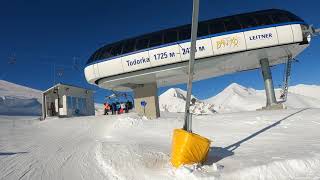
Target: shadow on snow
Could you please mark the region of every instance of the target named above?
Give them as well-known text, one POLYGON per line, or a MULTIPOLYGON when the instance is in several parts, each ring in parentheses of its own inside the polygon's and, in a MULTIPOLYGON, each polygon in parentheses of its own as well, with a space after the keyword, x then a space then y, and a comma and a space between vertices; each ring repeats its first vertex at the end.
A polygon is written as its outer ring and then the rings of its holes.
POLYGON ((18 154, 24 154, 28 152, 0 152, 0 156, 8 156, 18 154))
POLYGON ((210 165, 219 161, 227 157, 234 155, 234 151, 238 148, 239 148, 241 144, 247 141, 264 132, 278 125, 283 121, 299 113, 308 109, 310 108, 305 108, 289 115, 274 123, 266 127, 239 141, 226 147, 211 147, 209 152, 208 157, 204 164, 206 165, 210 165))

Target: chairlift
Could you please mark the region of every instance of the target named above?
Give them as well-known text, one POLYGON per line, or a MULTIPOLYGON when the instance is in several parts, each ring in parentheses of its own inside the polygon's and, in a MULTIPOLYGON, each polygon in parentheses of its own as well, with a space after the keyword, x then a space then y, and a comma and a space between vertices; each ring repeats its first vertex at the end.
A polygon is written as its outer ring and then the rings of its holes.
POLYGON ((134 98, 129 94, 120 92, 116 92, 112 90, 111 90, 113 94, 110 95, 105 97, 105 98, 109 100, 114 99, 116 99, 118 101, 119 98, 123 97, 127 100, 129 100, 128 96, 129 97, 130 97, 132 101, 134 107, 134 98))
POLYGON ((62 69, 58 69, 57 71, 57 75, 60 77, 62 77, 64 72, 64 69, 60 68, 62 69))
POLYGON ((8 60, 8 64, 12 65, 15 64, 16 64, 16 58, 14 55, 13 57, 9 57, 8 60))

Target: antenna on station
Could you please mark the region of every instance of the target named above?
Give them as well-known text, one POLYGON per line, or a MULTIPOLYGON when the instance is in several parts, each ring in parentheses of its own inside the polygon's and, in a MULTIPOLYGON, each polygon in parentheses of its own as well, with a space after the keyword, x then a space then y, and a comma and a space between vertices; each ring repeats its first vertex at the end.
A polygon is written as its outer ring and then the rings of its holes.
POLYGON ((59 68, 59 70, 58 68, 56 74, 60 77, 62 77, 64 73, 64 69, 63 68, 59 68))
POLYGON ((81 66, 78 60, 80 59, 78 57, 74 56, 73 59, 73 63, 72 68, 77 71, 81 71, 81 66))
POLYGON ((9 57, 8 58, 8 64, 12 64, 10 65, 16 64, 17 61, 15 53, 11 56, 9 57))

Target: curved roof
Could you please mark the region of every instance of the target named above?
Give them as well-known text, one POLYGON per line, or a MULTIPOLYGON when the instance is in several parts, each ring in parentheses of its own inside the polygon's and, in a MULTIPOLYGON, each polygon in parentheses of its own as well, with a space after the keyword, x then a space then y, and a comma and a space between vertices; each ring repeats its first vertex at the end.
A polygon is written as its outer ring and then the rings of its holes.
MULTIPOLYGON (((290 22, 304 22, 301 18, 289 12, 284 10, 274 9, 268 9, 270 10, 265 10, 248 13, 234 15, 225 17, 217 18, 199 22, 198 29, 198 37, 209 36, 207 35, 229 33, 233 31, 237 31, 241 30, 260 26, 264 26, 274 24, 290 22)), ((179 41, 188 41, 190 38, 191 26, 192 25, 188 24, 151 33, 119 41, 114 43, 108 44, 100 48, 91 56, 87 62, 87 65, 103 59, 112 59, 117 56, 121 56, 149 48, 153 48, 167 44, 173 43, 177 43, 179 41)))

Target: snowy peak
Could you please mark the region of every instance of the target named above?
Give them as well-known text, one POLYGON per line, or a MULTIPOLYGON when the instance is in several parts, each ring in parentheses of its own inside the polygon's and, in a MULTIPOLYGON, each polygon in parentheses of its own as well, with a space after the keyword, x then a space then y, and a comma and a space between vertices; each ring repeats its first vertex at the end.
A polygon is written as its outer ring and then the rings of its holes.
MULTIPOLYGON (((161 111, 172 112, 184 112, 185 110, 186 96, 187 92, 179 88, 171 88, 159 96, 159 103, 160 109, 161 111)), ((215 112, 213 108, 213 105, 200 101, 194 96, 192 94, 191 99, 195 98, 197 100, 195 104, 194 105, 190 107, 191 111, 195 114, 211 114, 215 112)))
POLYGON ((247 88, 243 86, 236 83, 234 83, 230 84, 227 88, 225 88, 223 92, 226 92, 236 94, 243 96, 246 95, 250 95, 256 92, 255 91, 255 90, 251 88, 247 88))
MULTIPOLYGON (((185 101, 186 99, 187 92, 179 88, 171 88, 169 89, 165 92, 162 94, 161 95, 162 97, 175 98, 181 99, 185 101)), ((196 98, 193 96, 192 94, 192 98, 196 98)))
POLYGON ((239 84, 235 83, 231 83, 230 85, 225 88, 225 90, 232 89, 245 89, 245 87, 239 84))
POLYGON ((243 101, 244 98, 255 95, 257 91, 251 88, 247 88, 243 86, 236 83, 232 83, 222 91, 215 96, 212 97, 208 99, 204 100, 205 102, 217 105, 219 105, 219 106, 227 102, 231 103, 235 103, 238 101, 243 101))

